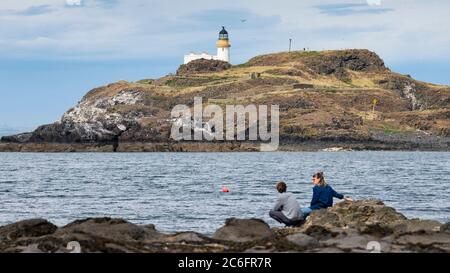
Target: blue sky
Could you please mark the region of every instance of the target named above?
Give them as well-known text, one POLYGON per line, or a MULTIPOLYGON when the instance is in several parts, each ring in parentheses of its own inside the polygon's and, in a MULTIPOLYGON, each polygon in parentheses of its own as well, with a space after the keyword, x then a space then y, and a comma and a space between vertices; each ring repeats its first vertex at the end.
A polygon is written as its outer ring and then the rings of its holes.
POLYGON ((145 78, 156 78, 175 71, 183 59, 183 55, 192 51, 215 52, 214 43, 221 25, 225 25, 230 33, 232 63, 239 64, 258 54, 287 50, 289 37, 293 39, 294 50, 307 47, 312 50, 354 48, 368 48, 378 53, 392 70, 411 75, 420 80, 450 85, 450 36, 448 32, 450 25, 450 0, 346 0, 342 1, 310 0, 303 1, 295 0, 230 0, 226 1, 204 0, 167 0, 163 1, 127 0, 1 0, 0 8, 0 127, 13 127, 22 130, 33 130, 38 125, 53 122, 61 117, 64 112, 77 103, 86 92, 95 87, 120 80, 134 81, 145 78))

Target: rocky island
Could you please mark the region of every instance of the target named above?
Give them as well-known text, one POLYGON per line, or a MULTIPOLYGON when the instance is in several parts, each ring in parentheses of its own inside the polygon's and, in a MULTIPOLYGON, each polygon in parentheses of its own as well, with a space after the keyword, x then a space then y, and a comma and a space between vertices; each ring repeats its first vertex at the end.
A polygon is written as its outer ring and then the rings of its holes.
POLYGON ((404 215, 376 200, 342 201, 330 208, 313 212, 303 226, 292 228, 271 228, 261 219, 228 219, 223 227, 210 236, 193 232, 181 232, 173 234, 160 233, 153 225, 136 225, 121 219, 101 218, 93 218, 75 221, 63 227, 58 227, 43 219, 27 220, 0 227, 0 252, 20 253, 91 252, 113 253, 122 252, 145 253, 207 253, 241 252, 252 253, 285 252, 342 253, 353 252, 427 252, 450 253, 450 223, 444 224, 430 220, 407 219, 404 215))
POLYGON ((221 61, 200 59, 181 66, 175 75, 170 75, 157 79, 147 79, 136 82, 121 81, 94 89, 87 93, 76 106, 70 109, 55 123, 41 126, 33 132, 4 137, 0 141, 0 151, 67 152, 79 151, 122 152, 162 151, 258 151, 256 143, 248 141, 224 141, 206 142, 173 141, 170 137, 171 122, 170 115, 171 109, 178 104, 193 105, 193 97, 202 97, 204 104, 233 105, 280 105, 280 150, 294 151, 302 150, 345 149, 360 150, 364 149, 383 150, 450 150, 450 87, 417 81, 409 76, 392 72, 378 55, 369 50, 347 50, 314 52, 310 51, 285 52, 258 56, 241 65, 234 65, 221 61))

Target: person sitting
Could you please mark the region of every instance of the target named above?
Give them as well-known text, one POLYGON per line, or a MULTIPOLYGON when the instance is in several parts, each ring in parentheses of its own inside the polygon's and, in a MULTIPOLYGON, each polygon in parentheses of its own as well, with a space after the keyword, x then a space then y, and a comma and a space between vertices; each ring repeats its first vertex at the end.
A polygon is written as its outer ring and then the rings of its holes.
MULTIPOLYGON (((329 185, 325 181, 323 172, 318 172, 313 175, 312 182, 314 184, 313 191, 313 196, 309 207, 303 209, 302 212, 304 220, 313 210, 324 209, 333 206, 333 196, 339 199, 343 199, 344 197, 342 194, 338 193, 329 185)), ((352 201, 351 197, 345 197, 345 200, 352 201)))
POLYGON ((287 187, 286 183, 282 182, 277 182, 276 187, 277 191, 280 193, 277 201, 273 209, 269 213, 270 217, 281 223, 285 224, 287 226, 296 226, 301 224, 304 222, 299 204, 295 197, 292 193, 287 192, 287 187))

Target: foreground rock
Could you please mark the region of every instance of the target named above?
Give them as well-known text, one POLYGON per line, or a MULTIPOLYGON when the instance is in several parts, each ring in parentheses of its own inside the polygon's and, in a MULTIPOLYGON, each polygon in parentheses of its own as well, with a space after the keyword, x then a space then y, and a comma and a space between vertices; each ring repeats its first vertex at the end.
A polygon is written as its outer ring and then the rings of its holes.
POLYGON ((213 238, 222 240, 238 242, 247 242, 252 241, 261 240, 274 237, 274 233, 270 228, 268 224, 261 220, 257 219, 239 219, 231 218, 226 221, 225 226, 219 229, 214 233, 213 238))
POLYGON ((43 219, 27 220, 0 227, 0 252, 104 252, 108 253, 121 252, 143 252, 147 253, 158 252, 313 252, 321 253, 328 252, 338 253, 349 252, 437 252, 450 253, 450 242, 449 223, 444 225, 436 221, 413 219, 409 219, 379 201, 373 200, 363 200, 352 202, 342 202, 326 210, 314 211, 303 226, 295 228, 270 228, 264 221, 257 219, 230 219, 210 237, 194 232, 185 232, 173 234, 165 234, 157 231, 153 225, 139 226, 121 219, 95 218, 76 221, 59 228, 43 219))
POLYGON ((33 219, 31 220, 26 220, 11 224, 6 226, 0 227, 0 238, 2 241, 7 240, 14 240, 25 237, 38 237, 54 233, 57 229, 57 226, 54 225, 46 220, 42 219, 33 219))

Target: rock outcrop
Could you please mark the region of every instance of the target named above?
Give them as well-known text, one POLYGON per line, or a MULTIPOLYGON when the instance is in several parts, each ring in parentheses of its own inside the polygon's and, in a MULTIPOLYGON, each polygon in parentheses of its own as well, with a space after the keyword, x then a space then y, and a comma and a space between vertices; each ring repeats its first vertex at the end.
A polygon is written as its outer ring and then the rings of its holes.
POLYGON ((347 70, 353 71, 372 72, 382 72, 388 70, 384 65, 384 61, 376 54, 367 50, 348 50, 340 52, 340 54, 324 54, 319 57, 311 57, 305 58, 304 62, 308 68, 321 75, 335 75, 339 80, 349 81, 351 78, 347 70))
POLYGON ((225 226, 219 229, 214 233, 213 238, 221 240, 237 242, 244 242, 260 240, 273 237, 274 235, 268 224, 261 220, 257 219, 239 219, 231 218, 226 221, 225 226))
POLYGON ((121 219, 101 218, 93 218, 75 221, 63 227, 58 228, 44 219, 28 220, 0 227, 0 252, 104 252, 108 253, 119 252, 282 252, 314 252, 318 253, 329 252, 337 253, 350 252, 433 252, 450 253, 450 240, 449 223, 445 224, 430 220, 408 219, 394 209, 384 205, 381 201, 371 200, 362 200, 353 202, 344 201, 328 209, 315 211, 310 216, 304 225, 294 228, 270 228, 264 221, 256 219, 228 219, 223 227, 219 228, 212 237, 193 232, 184 232, 173 234, 165 234, 157 231, 153 225, 139 226, 121 219))
MULTIPOLYGON (((49 125, 41 126, 34 131, 30 137, 30 141, 35 142, 64 142, 68 143, 97 142, 105 142, 112 141, 120 136, 123 132, 136 125, 136 118, 144 116, 144 113, 139 111, 129 111, 125 112, 119 111, 113 111, 114 108, 133 106, 137 104, 142 100, 143 92, 138 89, 131 89, 125 88, 116 91, 112 96, 94 96, 86 95, 77 106, 71 109, 64 114, 60 121, 49 125)), ((124 83, 120 82, 113 88, 120 88, 124 83)))
POLYGON ((31 220, 26 220, 11 224, 6 226, 0 227, 0 236, 1 240, 16 240, 20 238, 29 237, 38 237, 54 233, 57 229, 57 227, 51 223, 46 220, 42 219, 29 219, 31 220))
POLYGON ((218 60, 214 60, 198 59, 182 65, 179 68, 176 73, 177 76, 194 74, 204 72, 218 72, 226 70, 230 68, 232 66, 227 62, 218 60))
POLYGON ((349 49, 351 50, 333 51, 325 51, 321 52, 313 51, 309 51, 285 52, 258 56, 250 59, 247 65, 252 66, 272 66, 285 64, 289 63, 304 64, 309 68, 320 74, 330 75, 341 69, 348 69, 354 71, 362 71, 369 72, 386 71, 387 69, 384 64, 384 61, 375 53, 368 50, 349 49))

